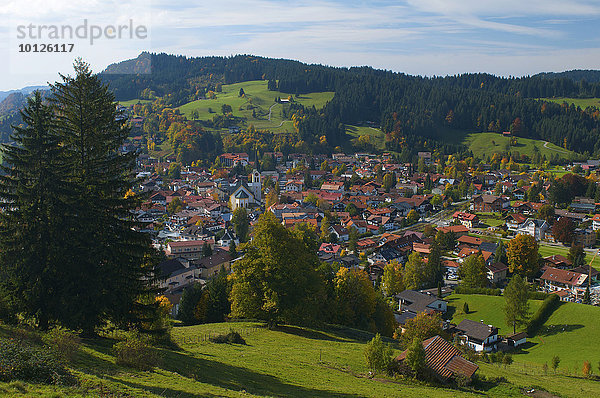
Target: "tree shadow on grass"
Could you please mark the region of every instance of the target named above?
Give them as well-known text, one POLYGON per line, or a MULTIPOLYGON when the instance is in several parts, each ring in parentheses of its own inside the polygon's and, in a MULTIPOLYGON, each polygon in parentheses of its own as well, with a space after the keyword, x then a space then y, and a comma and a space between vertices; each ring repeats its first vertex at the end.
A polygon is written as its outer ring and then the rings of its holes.
POLYGON ((544 325, 536 334, 537 336, 541 336, 543 337, 555 335, 560 333, 564 333, 569 332, 580 329, 584 327, 584 325, 578 324, 567 324, 569 325, 561 324, 552 324, 550 325, 544 325))
POLYGON ((290 325, 278 325, 275 330, 288 334, 299 336, 304 338, 320 340, 340 342, 347 342, 351 339, 346 338, 344 339, 338 337, 329 335, 320 331, 309 329, 299 327, 290 325))
MULTIPOLYGON (((218 361, 213 361, 173 352, 166 352, 160 367, 165 370, 176 373, 200 382, 235 391, 245 391, 252 394, 282 397, 306 397, 329 398, 338 397, 347 398, 358 397, 358 395, 313 389, 286 383, 274 376, 256 372, 246 368, 225 364, 218 361)), ((162 391, 161 387, 156 387, 156 392, 162 391)), ((148 387, 141 386, 140 388, 148 389, 148 387)))

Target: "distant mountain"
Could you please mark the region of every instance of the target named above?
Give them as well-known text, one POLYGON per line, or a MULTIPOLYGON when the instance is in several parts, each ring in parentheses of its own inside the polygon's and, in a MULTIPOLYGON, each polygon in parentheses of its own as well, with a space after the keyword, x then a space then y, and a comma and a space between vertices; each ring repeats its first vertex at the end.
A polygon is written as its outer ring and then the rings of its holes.
POLYGON ((151 55, 146 52, 142 52, 137 58, 123 61, 109 65, 101 74, 149 74, 151 71, 151 55))
POLYGON ((47 90, 49 86, 29 86, 19 89, 12 90, 6 91, 0 91, 0 101, 4 100, 8 96, 13 93, 21 93, 26 95, 36 90, 47 90))
POLYGON ((552 79, 567 78, 577 82, 584 80, 590 83, 600 83, 600 70, 569 70, 571 71, 557 72, 543 72, 534 76, 537 77, 552 79))
POLYGON ((0 102, 0 116, 8 115, 13 113, 22 108, 26 101, 27 96, 19 91, 11 93, 5 98, 0 102))

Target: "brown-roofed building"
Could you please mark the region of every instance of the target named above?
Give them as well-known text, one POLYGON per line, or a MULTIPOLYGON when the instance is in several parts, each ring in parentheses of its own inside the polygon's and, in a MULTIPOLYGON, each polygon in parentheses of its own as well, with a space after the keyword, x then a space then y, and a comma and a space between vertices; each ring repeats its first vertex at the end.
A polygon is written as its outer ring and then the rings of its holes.
POLYGON ((510 201, 504 197, 493 195, 480 195, 473 198, 473 210, 480 212, 500 212, 509 208, 510 206, 510 201))
MULTIPOLYGON (((440 380, 444 382, 457 375, 463 375, 470 379, 478 369, 477 365, 467 360, 463 357, 458 349, 438 335, 423 341, 423 346, 425 353, 425 362, 428 369, 440 380)), ((406 350, 395 359, 402 362, 406 357, 408 350, 406 350)))
POLYGON ((581 295, 583 295, 587 281, 588 275, 582 273, 564 270, 558 268, 548 267, 540 278, 544 285, 544 289, 548 292, 553 292, 561 290, 565 290, 574 295, 576 299, 581 295))
POLYGON ((452 232, 455 236, 457 238, 458 238, 469 233, 469 229, 463 225, 452 225, 454 226, 441 227, 437 228, 438 231, 444 233, 448 233, 452 232))

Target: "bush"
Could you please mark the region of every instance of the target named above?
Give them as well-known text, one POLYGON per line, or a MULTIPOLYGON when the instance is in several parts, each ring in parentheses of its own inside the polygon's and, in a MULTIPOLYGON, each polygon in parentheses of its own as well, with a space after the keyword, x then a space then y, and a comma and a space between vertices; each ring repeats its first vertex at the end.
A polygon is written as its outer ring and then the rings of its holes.
POLYGON ((368 368, 372 371, 389 371, 393 351, 388 345, 381 340, 380 334, 378 334, 365 346, 364 355, 368 368))
POLYGON ((8 382, 14 380, 20 380, 40 383, 57 384, 73 384, 75 379, 61 363, 47 350, 40 347, 34 347, 18 341, 10 339, 0 339, 0 381, 8 382))
POLYGON ((129 333, 124 340, 114 344, 113 348, 116 358, 116 363, 120 365, 126 366, 142 370, 149 370, 158 365, 159 360, 159 356, 155 350, 150 345, 147 338, 145 338, 137 333, 129 333))
POLYGON ((50 346, 58 358, 65 362, 69 362, 72 360, 79 349, 81 342, 80 338, 74 333, 67 329, 60 327, 55 327, 45 335, 43 339, 46 344, 50 346))
POLYGON ((528 299, 537 300, 544 300, 549 297, 549 294, 544 292, 534 291, 529 291, 528 294, 528 299))
POLYGON ((553 293, 545 298, 542 304, 535 314, 530 318, 527 328, 527 332, 530 336, 534 335, 537 331, 545 322, 560 304, 560 300, 558 296, 553 293))
POLYGON ((459 285, 454 289, 455 293, 460 294, 475 294, 495 296, 500 296, 501 294, 501 289, 485 288, 470 288, 459 285))
POLYGON ((245 345, 246 343, 242 336, 236 331, 231 328, 229 333, 225 334, 218 335, 210 338, 210 341, 215 343, 222 344, 240 344, 245 345))

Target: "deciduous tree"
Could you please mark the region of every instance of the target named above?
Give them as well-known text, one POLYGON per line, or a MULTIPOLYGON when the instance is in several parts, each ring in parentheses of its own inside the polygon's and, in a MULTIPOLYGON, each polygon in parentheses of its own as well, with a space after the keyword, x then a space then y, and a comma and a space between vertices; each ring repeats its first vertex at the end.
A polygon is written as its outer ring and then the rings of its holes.
POLYGON ((538 262, 539 257, 538 250, 538 244, 534 237, 529 235, 519 234, 507 244, 507 256, 509 269, 511 273, 517 273, 524 276, 530 276, 536 273, 539 266, 538 262))
POLYGON ((527 285, 524 279, 516 273, 511 279, 504 291, 505 302, 504 309, 506 323, 513 326, 513 333, 516 333, 517 326, 525 325, 529 318, 529 309, 527 285))

